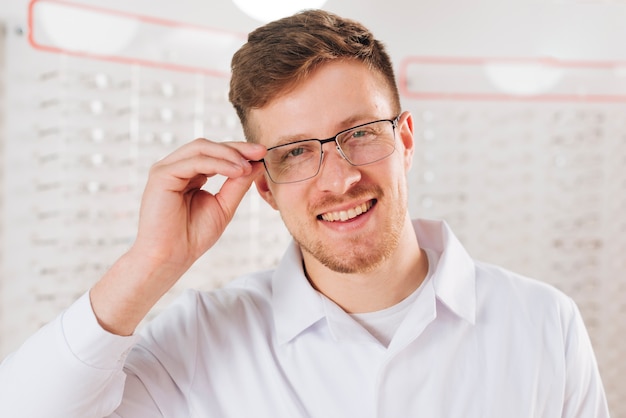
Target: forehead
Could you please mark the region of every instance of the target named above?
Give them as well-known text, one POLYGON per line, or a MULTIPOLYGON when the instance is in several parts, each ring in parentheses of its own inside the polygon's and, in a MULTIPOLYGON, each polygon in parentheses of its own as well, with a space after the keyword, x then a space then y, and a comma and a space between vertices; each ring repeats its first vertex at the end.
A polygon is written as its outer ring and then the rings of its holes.
POLYGON ((290 90, 281 94, 262 108, 250 110, 249 127, 254 134, 254 140, 269 147, 282 143, 311 138, 326 138, 352 126, 378 119, 390 118, 394 116, 393 95, 391 89, 382 75, 360 62, 343 60, 328 63, 321 66, 306 79, 290 90))

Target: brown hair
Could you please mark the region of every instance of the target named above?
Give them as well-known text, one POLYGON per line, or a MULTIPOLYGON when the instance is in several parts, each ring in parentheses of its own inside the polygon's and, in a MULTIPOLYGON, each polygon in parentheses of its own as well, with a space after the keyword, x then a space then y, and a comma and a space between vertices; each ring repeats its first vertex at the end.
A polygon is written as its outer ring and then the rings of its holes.
POLYGON ((261 108, 282 93, 295 86, 323 63, 337 59, 353 59, 365 63, 369 68, 379 72, 387 82, 397 111, 400 112, 400 99, 391 60, 382 43, 374 38, 372 33, 360 23, 336 15, 322 10, 307 10, 262 26, 250 33, 247 42, 234 54, 231 64, 231 75, 229 99, 237 112, 243 126, 245 135, 248 140, 253 140, 251 130, 247 123, 249 111, 255 108, 261 108))

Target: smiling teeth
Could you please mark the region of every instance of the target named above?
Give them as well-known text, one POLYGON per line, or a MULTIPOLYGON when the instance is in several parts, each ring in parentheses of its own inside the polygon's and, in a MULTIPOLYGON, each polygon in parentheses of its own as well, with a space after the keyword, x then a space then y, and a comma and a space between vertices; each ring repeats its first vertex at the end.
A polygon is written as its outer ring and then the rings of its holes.
POLYGON ((373 202, 369 201, 350 209, 346 211, 330 212, 322 214, 321 216, 324 221, 332 222, 339 221, 346 221, 354 218, 368 211, 372 207, 372 203, 373 202))

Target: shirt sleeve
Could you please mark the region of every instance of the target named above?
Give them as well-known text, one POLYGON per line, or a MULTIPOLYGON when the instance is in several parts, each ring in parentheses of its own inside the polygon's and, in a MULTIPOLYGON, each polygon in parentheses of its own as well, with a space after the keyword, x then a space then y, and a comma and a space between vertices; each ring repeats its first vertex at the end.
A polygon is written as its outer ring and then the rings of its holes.
POLYGON ((0 417, 29 418, 103 417, 112 414, 121 401, 124 389, 125 377, 123 367, 126 357, 138 337, 122 337, 107 332, 99 325, 91 306, 87 292, 58 317, 38 331, 0 365, 0 417))
POLYGON ((609 418, 608 404, 590 339, 579 310, 574 301, 570 299, 571 307, 568 315, 564 315, 565 327, 566 372, 565 403, 562 418, 609 418))

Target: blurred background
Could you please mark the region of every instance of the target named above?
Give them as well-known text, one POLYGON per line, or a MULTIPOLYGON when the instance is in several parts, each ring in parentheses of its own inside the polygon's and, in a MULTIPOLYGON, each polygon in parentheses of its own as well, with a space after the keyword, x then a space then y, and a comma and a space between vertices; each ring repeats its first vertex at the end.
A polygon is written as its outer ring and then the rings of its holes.
MULTIPOLYGON (((417 150, 410 180, 410 210, 413 217, 445 218, 474 257, 501 265, 557 286, 577 301, 594 345, 613 417, 626 417, 626 360, 626 83, 626 1, 576 0, 314 0, 311 5, 362 21, 386 44, 395 64, 404 108, 414 113, 417 150)), ((0 0, 0 360, 89 288, 134 239, 140 197, 150 165, 180 145, 199 136, 217 140, 243 139, 238 121, 227 100, 230 55, 244 42, 247 32, 276 16, 265 1, 250 2, 261 10, 246 10, 243 0, 87 0, 68 2, 52 0, 0 0)), ((212 289, 247 271, 273 267, 290 239, 279 218, 251 189, 219 244, 202 258, 152 312, 154 316, 185 287, 212 289)), ((283 1, 290 11, 308 6, 302 1, 283 1)), ((219 179, 211 179, 207 188, 219 188, 219 179)))

